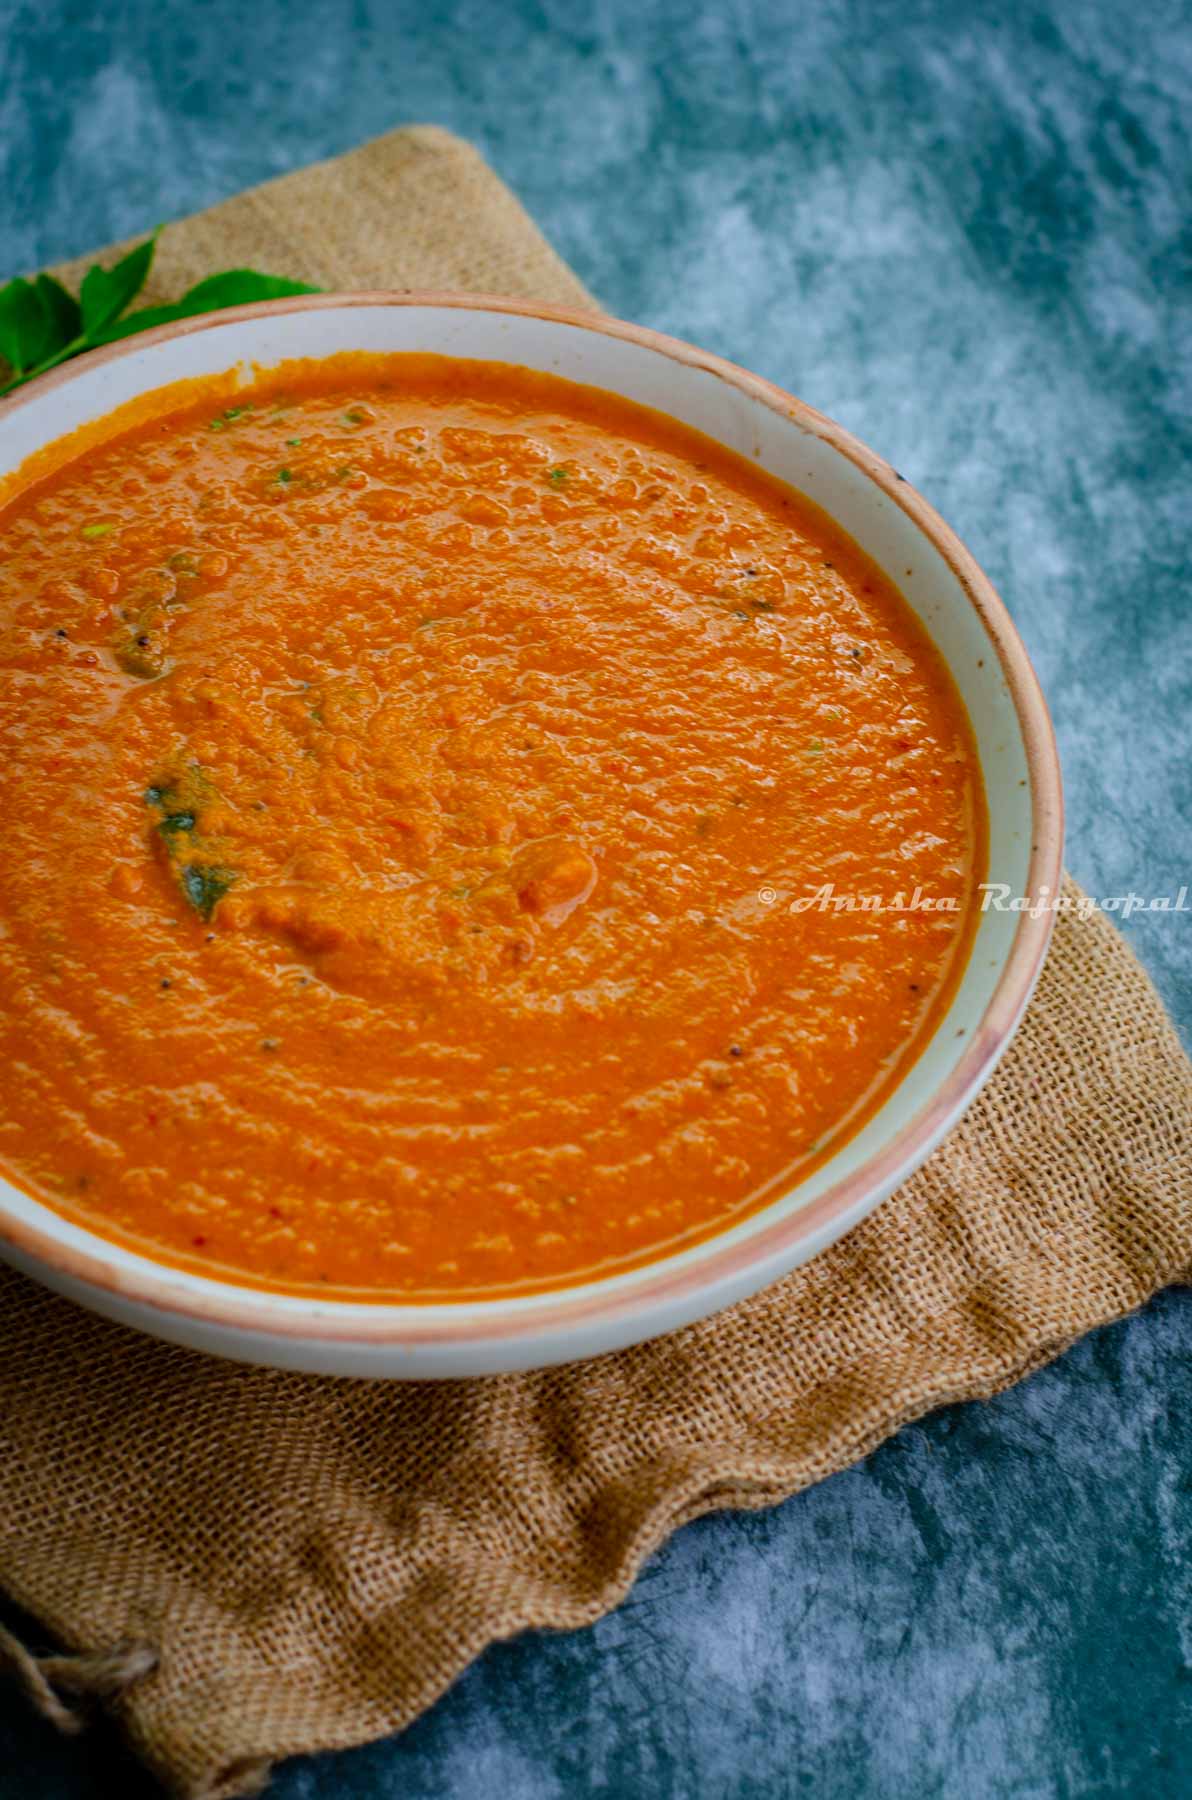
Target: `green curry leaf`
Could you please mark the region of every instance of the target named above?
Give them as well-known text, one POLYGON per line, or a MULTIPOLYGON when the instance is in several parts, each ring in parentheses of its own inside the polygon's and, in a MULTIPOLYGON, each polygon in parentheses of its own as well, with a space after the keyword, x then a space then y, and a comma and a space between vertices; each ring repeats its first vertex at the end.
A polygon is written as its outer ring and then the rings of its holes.
POLYGON ((8 283, 0 292, 0 354, 19 372, 30 366, 35 359, 32 353, 41 336, 41 310, 38 305, 33 284, 19 277, 8 283))
POLYGON ((140 309, 106 327, 91 340, 93 345, 115 341, 137 332, 206 312, 259 301, 319 291, 308 284, 245 269, 231 271, 208 278, 190 290, 177 303, 140 309))
POLYGON ((80 304, 57 279, 42 273, 36 279, 34 286, 45 324, 45 337, 35 360, 39 361, 64 348, 80 335, 82 328, 82 317, 80 304))
POLYGON ((18 277, 0 290, 0 355, 20 373, 33 368, 71 342, 80 332, 81 316, 78 304, 54 278, 42 274, 33 282, 18 277))
POLYGON ((144 286, 154 257, 160 226, 150 238, 130 252, 109 270, 94 264, 84 277, 80 291, 83 330, 91 342, 124 311, 144 286))
POLYGON ((0 361, 9 365, 10 379, 0 383, 0 395, 77 354, 163 324, 236 305, 319 291, 309 284, 248 269, 233 269, 203 279, 174 303, 127 310, 143 288, 151 267, 159 234, 158 230, 107 270, 95 264, 84 277, 77 301, 57 279, 43 274, 32 280, 17 278, 0 288, 0 361))
POLYGON ((183 316, 239 305, 319 291, 310 284, 270 275, 250 269, 234 269, 207 278, 189 290, 178 304, 183 316))

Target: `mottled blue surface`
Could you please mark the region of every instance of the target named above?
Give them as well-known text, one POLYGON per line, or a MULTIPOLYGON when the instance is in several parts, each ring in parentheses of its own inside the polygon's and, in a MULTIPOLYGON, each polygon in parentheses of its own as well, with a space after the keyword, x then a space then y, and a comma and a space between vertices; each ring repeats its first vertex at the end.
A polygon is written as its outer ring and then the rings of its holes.
MULTIPOLYGON (((1040 668, 1056 717, 1068 782, 1070 867, 1097 894, 1160 894, 1190 883, 1192 618, 1186 577, 1192 361, 1189 327, 1192 41, 1185 4, 972 5, 879 0, 801 8, 734 3, 522 0, 443 7, 361 0, 90 4, 0 2, 0 277, 134 231, 413 118, 445 124, 477 142, 607 307, 707 344, 791 387, 882 450, 956 525, 1006 596, 1040 668)), ((1192 1300, 1182 1291, 1092 1338, 1007 1396, 911 1427, 861 1465, 766 1515, 708 1520, 682 1533, 652 1562, 627 1605, 589 1632, 498 1647, 400 1741, 286 1767, 276 1800, 542 1800, 601 1793, 623 1800, 762 1800, 803 1794, 853 1800, 1071 1800, 1088 1795, 1192 1796, 1192 1300)), ((0 1696, 0 1795, 99 1800, 153 1792, 103 1731, 84 1743, 56 1741, 6 1693, 0 1696)), ((1127 927, 1188 1038, 1192 1038, 1192 917, 1149 916, 1127 927)))

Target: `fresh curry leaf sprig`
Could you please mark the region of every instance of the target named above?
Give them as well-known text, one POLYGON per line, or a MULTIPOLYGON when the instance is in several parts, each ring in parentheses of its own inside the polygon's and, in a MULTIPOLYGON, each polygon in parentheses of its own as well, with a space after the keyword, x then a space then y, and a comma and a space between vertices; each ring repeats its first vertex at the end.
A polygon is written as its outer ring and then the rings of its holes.
POLYGON ((247 269, 231 270, 205 278, 174 303, 127 310, 145 285, 152 263, 160 229, 109 269, 95 265, 85 274, 77 300, 56 278, 43 274, 32 280, 16 278, 0 289, 0 360, 10 368, 7 380, 0 376, 0 396, 80 353, 155 326, 231 306, 318 291, 312 285, 247 269))

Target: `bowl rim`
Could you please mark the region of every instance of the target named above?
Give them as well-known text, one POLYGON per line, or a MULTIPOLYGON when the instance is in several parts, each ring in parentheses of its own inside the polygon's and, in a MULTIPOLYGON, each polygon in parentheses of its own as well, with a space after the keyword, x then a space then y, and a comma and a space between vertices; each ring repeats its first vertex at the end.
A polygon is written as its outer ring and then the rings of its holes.
MULTIPOLYGON (((429 1302, 311 1297, 310 1313, 271 1311, 271 1302, 297 1296, 187 1270, 200 1292, 182 1293, 170 1282, 180 1272, 154 1260, 150 1247, 131 1249, 79 1225, 97 1247, 95 1251, 64 1244, 51 1226, 11 1216, 0 1195, 0 1242, 62 1281, 168 1318, 277 1340, 395 1350, 464 1349, 571 1332, 626 1343, 625 1314, 670 1313, 704 1291, 751 1292, 844 1233, 919 1165, 994 1070, 1032 993, 1050 943, 1054 911, 1022 910, 996 986, 956 1067, 885 1146, 806 1205, 732 1245, 706 1239, 707 1252, 697 1264, 675 1268, 677 1250, 635 1270, 633 1285, 609 1292, 617 1273, 518 1297, 521 1309, 500 1298, 429 1302), (142 1267, 122 1268, 103 1251, 132 1257, 142 1267)), ((254 303, 174 321, 98 348, 35 378, 0 401, 0 427, 16 411, 106 363, 196 332, 299 312, 365 307, 419 307, 511 314, 571 326, 631 343, 711 375, 830 444, 904 512, 947 564, 996 651, 1022 734, 1029 783, 1031 838, 1025 893, 1057 895, 1062 877, 1063 799, 1058 752, 1051 718, 1034 668, 1006 606, 967 548, 930 503, 886 461, 838 423, 762 376, 676 337, 596 311, 494 294, 425 289, 317 292, 254 303)), ((687 1308, 682 1317, 695 1317, 721 1303, 687 1308)), ((633 1339, 668 1328, 653 1323, 633 1339)), ((49 1218, 60 1216, 30 1195, 49 1218)))

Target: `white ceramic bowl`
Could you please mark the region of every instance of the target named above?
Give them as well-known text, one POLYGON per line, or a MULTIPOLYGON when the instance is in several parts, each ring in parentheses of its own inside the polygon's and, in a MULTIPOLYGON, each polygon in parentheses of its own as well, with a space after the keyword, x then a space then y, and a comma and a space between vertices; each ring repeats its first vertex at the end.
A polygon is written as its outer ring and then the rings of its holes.
MULTIPOLYGON (((604 317, 486 297, 370 293, 306 297, 205 316, 112 346, 31 383, 0 406, 0 478, 51 441, 131 399, 181 378, 206 375, 348 350, 416 350, 511 362, 608 389, 672 415, 756 462, 821 505, 896 581, 947 661, 974 727, 989 804, 989 877, 1015 896, 1057 892, 1061 870, 1062 810, 1059 768, 1047 711, 1020 639, 988 580, 944 522, 890 466, 833 423, 757 377, 677 341, 604 317)), ((738 1300, 816 1254, 862 1218, 920 1164, 991 1073, 1015 1028, 1041 966, 1053 915, 984 911, 965 974, 933 1037, 887 1101, 835 1155, 786 1195, 707 1241, 632 1271, 530 1297, 428 1305, 323 1301, 269 1293, 171 1268, 96 1236, 0 1179, 0 1255, 31 1276, 110 1318, 195 1348, 255 1362, 324 1373, 415 1378, 477 1375, 577 1359, 663 1333, 738 1300)))

